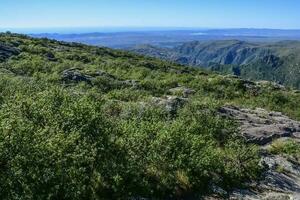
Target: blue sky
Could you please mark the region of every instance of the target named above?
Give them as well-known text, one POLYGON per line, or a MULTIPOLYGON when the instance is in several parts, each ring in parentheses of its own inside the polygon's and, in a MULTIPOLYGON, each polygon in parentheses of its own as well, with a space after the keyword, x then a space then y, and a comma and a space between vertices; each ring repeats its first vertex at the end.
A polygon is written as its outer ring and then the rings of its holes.
POLYGON ((273 28, 300 29, 300 0, 0 0, 0 28, 5 28, 9 27, 13 28, 52 27, 146 27, 192 27, 215 28, 273 28))

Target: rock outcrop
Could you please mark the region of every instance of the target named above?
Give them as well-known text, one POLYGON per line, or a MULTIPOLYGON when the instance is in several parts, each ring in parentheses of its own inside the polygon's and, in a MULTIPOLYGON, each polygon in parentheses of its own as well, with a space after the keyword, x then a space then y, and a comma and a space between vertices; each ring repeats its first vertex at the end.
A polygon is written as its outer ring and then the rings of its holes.
POLYGON ((171 114, 176 114, 178 109, 182 107, 187 101, 187 100, 188 99, 175 96, 167 96, 163 97, 160 98, 156 97, 155 96, 152 100, 152 103, 158 106, 160 106, 164 108, 165 110, 171 114))
POLYGON ((249 184, 249 189, 245 190, 236 190, 230 194, 230 199, 235 200, 295 200, 300 200, 300 164, 297 160, 281 155, 273 155, 267 150, 274 140, 285 140, 288 138, 293 140, 299 143, 300 127, 300 122, 293 120, 279 112, 269 112, 263 109, 258 108, 254 110, 248 109, 243 109, 233 106, 224 106, 219 111, 222 116, 231 118, 239 124, 239 130, 243 137, 250 143, 255 143, 261 147, 261 165, 265 168, 261 181, 249 184))
POLYGON ((273 141, 274 139, 284 137, 294 137, 298 138, 300 133, 300 122, 293 120, 279 112, 269 112, 263 109, 258 108, 254 110, 246 109, 241 109, 237 107, 231 106, 226 106, 228 107, 223 107, 219 110, 221 114, 226 117, 229 117, 237 121, 240 125, 240 131, 247 141, 253 143, 260 145, 265 145, 273 141))
POLYGON ((115 76, 108 73, 100 70, 95 72, 89 73, 85 73, 83 72, 79 69, 75 68, 71 68, 71 69, 64 70, 62 73, 62 81, 66 83, 74 82, 76 83, 81 82, 85 82, 89 84, 92 84, 94 79, 95 80, 98 77, 103 77, 113 82, 117 85, 121 87, 129 87, 138 88, 139 84, 138 81, 132 80, 121 80, 116 77, 115 76))
POLYGON ((73 81, 74 82, 85 82, 90 84, 91 82, 92 77, 81 73, 79 70, 75 69, 67 69, 69 70, 64 70, 62 74, 62 80, 65 82, 73 81))

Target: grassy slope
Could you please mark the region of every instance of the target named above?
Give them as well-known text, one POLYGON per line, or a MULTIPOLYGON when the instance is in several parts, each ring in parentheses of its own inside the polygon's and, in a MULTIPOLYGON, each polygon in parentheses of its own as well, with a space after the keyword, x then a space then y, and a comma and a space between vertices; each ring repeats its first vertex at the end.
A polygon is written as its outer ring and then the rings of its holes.
POLYGON ((33 39, 22 35, 0 34, 0 44, 18 51, 18 55, 8 55, 0 65, 1 70, 0 85, 0 189, 1 199, 86 199, 119 198, 143 196, 160 198, 185 196, 209 193, 214 184, 229 191, 232 187, 240 186, 245 180, 258 178, 260 169, 258 165, 259 160, 256 148, 243 142, 236 132, 234 123, 217 116, 215 111, 224 104, 235 104, 247 107, 261 107, 272 110, 281 111, 296 119, 300 119, 300 94, 288 89, 279 91, 270 84, 257 87, 248 87, 248 83, 240 79, 223 76, 201 70, 180 66, 172 63, 119 51, 77 44, 64 43, 45 39, 33 39), (197 91, 180 110, 171 114, 164 109, 152 103, 152 98, 171 94, 168 90, 181 85, 197 91), (99 71, 104 71, 115 77, 96 76, 91 82, 62 80, 62 71, 73 68, 84 75, 91 77, 99 71), (125 79, 138 81, 136 87, 123 84, 125 79))

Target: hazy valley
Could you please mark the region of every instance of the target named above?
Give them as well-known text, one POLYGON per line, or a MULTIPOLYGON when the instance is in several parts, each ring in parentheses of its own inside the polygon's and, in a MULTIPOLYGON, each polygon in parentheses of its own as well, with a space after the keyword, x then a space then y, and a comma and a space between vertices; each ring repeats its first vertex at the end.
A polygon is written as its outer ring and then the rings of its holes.
POLYGON ((192 66, 203 67, 218 72, 236 75, 249 80, 264 80, 273 81, 288 86, 300 89, 300 60, 299 56, 300 52, 300 42, 296 41, 264 42, 257 43, 251 42, 247 42, 236 40, 223 40, 221 41, 188 42, 173 48, 163 48, 155 46, 145 45, 140 45, 129 49, 132 51, 141 54, 155 57, 176 62, 180 64, 192 66))

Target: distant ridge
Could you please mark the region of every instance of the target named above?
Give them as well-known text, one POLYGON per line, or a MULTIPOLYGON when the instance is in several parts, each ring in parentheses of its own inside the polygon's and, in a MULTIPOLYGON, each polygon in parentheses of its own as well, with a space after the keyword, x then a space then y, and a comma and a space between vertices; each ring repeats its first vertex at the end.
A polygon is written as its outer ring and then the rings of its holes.
POLYGON ((137 46, 130 49, 135 53, 152 56, 173 61, 185 65, 204 67, 217 71, 228 73, 240 76, 244 78, 256 80, 265 80, 274 81, 289 86, 300 88, 300 42, 287 40, 273 43, 257 43, 234 40, 224 40, 220 41, 198 41, 185 43, 173 48, 159 48, 151 46, 137 46))
POLYGON ((61 40, 69 42, 78 42, 91 45, 112 47, 115 48, 126 48, 142 44, 156 45, 166 47, 173 47, 186 42, 197 41, 224 40, 239 40, 255 42, 269 42, 285 40, 300 40, 300 30, 263 29, 251 29, 247 28, 235 29, 219 29, 197 28, 126 28, 120 29, 116 28, 112 29, 99 29, 95 28, 87 29, 79 29, 61 30, 52 29, 46 30, 32 30, 34 31, 26 30, 25 32, 33 37, 41 38, 46 37, 52 39, 61 40))

